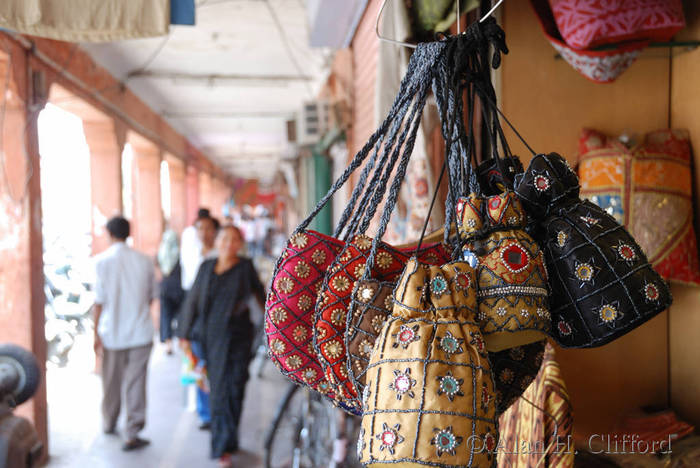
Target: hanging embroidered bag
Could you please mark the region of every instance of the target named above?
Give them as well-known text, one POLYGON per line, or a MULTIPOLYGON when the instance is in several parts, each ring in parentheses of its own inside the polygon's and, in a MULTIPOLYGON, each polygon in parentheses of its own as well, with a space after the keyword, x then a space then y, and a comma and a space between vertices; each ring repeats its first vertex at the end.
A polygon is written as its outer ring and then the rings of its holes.
POLYGON ((493 380, 485 345, 476 318, 477 306, 474 270, 465 262, 454 262, 439 266, 423 265, 414 258, 407 265, 395 289, 393 313, 382 328, 367 370, 367 382, 363 394, 364 411, 358 446, 358 455, 362 463, 370 467, 389 463, 404 466, 494 467, 498 434, 493 380))
MULTIPOLYGON (((366 383, 366 372, 375 342, 384 324, 391 314, 393 307, 392 295, 396 285, 392 282, 383 282, 375 280, 358 281, 353 291, 348 317, 346 337, 347 360, 346 364, 349 377, 361 395, 366 383)), ((493 370, 495 384, 497 413, 501 414, 520 396, 537 374, 541 364, 546 340, 508 349, 498 352, 488 352, 488 358, 493 370)))
POLYGON ((509 191, 499 195, 481 197, 474 195, 460 199, 457 205, 458 230, 462 239, 465 258, 471 258, 477 270, 479 312, 478 316, 488 351, 498 351, 543 340, 551 326, 548 302, 547 276, 543 255, 538 245, 524 229, 527 217, 515 193, 509 191))
POLYGON ((652 268, 642 250, 629 233, 610 215, 593 203, 580 200, 578 179, 563 157, 555 153, 535 156, 524 174, 516 178, 516 191, 528 213, 537 223, 532 235, 543 247, 551 285, 550 306, 553 328, 551 336, 562 346, 579 348, 601 346, 637 327, 668 307, 671 302, 671 294, 667 284, 652 268))

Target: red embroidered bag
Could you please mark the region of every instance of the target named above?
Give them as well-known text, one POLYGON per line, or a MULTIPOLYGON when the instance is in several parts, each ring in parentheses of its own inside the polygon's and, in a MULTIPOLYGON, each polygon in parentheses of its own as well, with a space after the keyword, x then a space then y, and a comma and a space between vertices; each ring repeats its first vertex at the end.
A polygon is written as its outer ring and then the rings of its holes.
POLYGON ((681 0, 609 0, 602 2, 592 2, 588 0, 549 0, 556 24, 561 35, 568 45, 575 49, 588 49, 607 44, 633 40, 667 41, 686 25, 681 0))

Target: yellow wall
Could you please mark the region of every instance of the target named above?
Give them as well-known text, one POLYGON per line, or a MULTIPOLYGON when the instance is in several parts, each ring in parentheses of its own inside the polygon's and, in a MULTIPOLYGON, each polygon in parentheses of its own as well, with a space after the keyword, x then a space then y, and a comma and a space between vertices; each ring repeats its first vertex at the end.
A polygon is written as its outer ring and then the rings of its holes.
MULTIPOLYGON (((697 362, 700 357, 700 288, 680 287, 673 287, 674 303, 670 311, 669 329, 671 338, 670 345, 671 403, 680 415, 696 424, 700 424, 700 367, 697 362)), ((696 230, 698 225, 698 208, 700 204, 697 187, 700 180, 700 166, 697 156, 700 152, 700 48, 690 52, 678 53, 671 59, 671 126, 688 129, 695 155, 695 168, 696 230)), ((678 40, 700 40, 700 4, 696 1, 685 1, 684 6, 688 27, 679 34, 678 40)))
MULTIPOLYGON (((700 149, 700 50, 679 55, 671 61, 669 49, 649 49, 613 84, 594 84, 580 75, 561 59, 555 59, 555 51, 547 41, 528 1, 504 3, 503 24, 511 53, 504 59, 501 80, 501 104, 506 115, 537 152, 560 152, 572 163, 576 162, 579 133, 583 127, 591 127, 610 134, 619 134, 625 131, 640 133, 673 125, 690 128, 695 147, 700 149)), ((668 403, 670 396, 681 415, 700 424, 700 374, 695 363, 700 353, 700 289, 673 287, 676 303, 669 313, 664 313, 615 342, 600 348, 589 350, 558 350, 558 358, 573 401, 576 436, 609 432, 620 416, 642 405, 668 403)), ((512 148, 527 163, 530 157, 525 148, 512 133, 509 138, 512 148)), ((695 20, 687 36, 700 39, 700 27, 695 20)), ((698 6, 686 10, 688 18, 698 18, 698 6)))

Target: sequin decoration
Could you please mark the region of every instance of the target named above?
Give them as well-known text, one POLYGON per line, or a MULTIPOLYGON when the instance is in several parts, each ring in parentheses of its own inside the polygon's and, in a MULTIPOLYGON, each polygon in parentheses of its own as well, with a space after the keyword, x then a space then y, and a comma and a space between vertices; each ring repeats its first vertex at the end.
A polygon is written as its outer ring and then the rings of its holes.
POLYGON ((297 304, 300 310, 302 311, 306 311, 310 309, 313 305, 313 300, 310 296, 306 295, 303 295, 299 297, 297 304))
POLYGON ((580 220, 582 221, 589 227, 597 226, 600 221, 600 219, 587 215, 589 216, 579 216, 580 220))
POLYGON ((465 396, 461 390, 461 386, 465 379, 456 379, 449 370, 444 376, 439 376, 435 379, 439 382, 439 387, 437 393, 439 395, 445 394, 451 402, 454 401, 455 396, 465 396))
POLYGON ((340 308, 336 308, 331 312, 330 316, 330 320, 333 325, 338 327, 343 325, 346 321, 346 318, 344 310, 340 308))
POLYGON ((593 280, 594 276, 595 268, 592 262, 582 262, 576 261, 574 271, 576 278, 581 282, 578 287, 582 287, 586 284, 593 284, 593 280))
POLYGON ((644 289, 645 299, 650 302, 655 302, 659 300, 660 295, 659 290, 654 283, 645 283, 644 289))
POLYGON ((506 383, 511 383, 514 377, 514 374, 512 370, 508 368, 504 368, 501 372, 499 376, 500 381, 506 383))
POLYGON ((273 353, 278 354, 283 354, 286 350, 286 345, 282 340, 278 339, 274 339, 269 342, 270 349, 273 353))
POLYGON ((620 242, 615 248, 620 258, 628 263, 632 263, 637 259, 637 255, 633 247, 627 244, 620 242))
POLYGON ((323 395, 327 394, 330 390, 331 389, 330 385, 327 381, 323 380, 322 381, 318 383, 317 387, 316 387, 319 392, 323 395))
POLYGON ((482 409, 487 410, 490 403, 492 399, 492 396, 486 383, 482 381, 481 403, 482 409))
POLYGON ((344 276, 336 276, 333 280, 332 284, 335 290, 339 292, 344 292, 348 290, 350 286, 350 282, 348 278, 344 276))
POLYGON ((355 278, 360 278, 363 276, 366 269, 366 265, 363 263, 357 265, 354 269, 354 274, 355 278))
POLYGON ((372 239, 366 235, 363 234, 356 236, 354 244, 361 250, 368 250, 372 245, 372 239))
POLYGON ((346 250, 339 258, 339 260, 344 263, 345 263, 349 262, 352 257, 352 251, 350 250, 346 250))
POLYGON ((435 445, 437 452, 437 456, 440 457, 444 452, 454 456, 456 452, 456 448, 462 443, 463 438, 455 435, 452 430, 452 426, 449 426, 443 429, 434 428, 435 435, 431 441, 431 445, 435 445))
POLYGON ((380 447, 380 451, 387 450, 390 454, 394 455, 396 445, 403 442, 404 438, 399 433, 400 428, 400 424, 395 424, 392 429, 385 423, 383 423, 382 432, 381 432, 375 436, 381 443, 380 447))
POLYGON ((507 309, 504 307, 500 307, 496 309, 496 314, 500 317, 504 317, 507 313, 507 309))
POLYGON ((522 347, 518 345, 518 347, 511 348, 509 352, 510 357, 514 360, 519 361, 523 359, 525 355, 525 353, 522 347))
POLYGON ((463 352, 462 346, 461 345, 464 341, 464 339, 458 338, 452 335, 448 330, 443 337, 437 337, 439 344, 440 349, 450 358, 454 354, 459 354, 463 352))
POLYGON ((617 319, 622 315, 619 311, 617 304, 603 304, 598 310, 598 315, 602 323, 608 324, 612 325, 615 321, 617 319))
POLYGON ((529 263, 529 255, 526 250, 516 243, 511 243, 502 250, 501 255, 502 260, 507 269, 513 273, 519 273, 526 269, 529 263))
POLYGON ((312 383, 316 378, 317 374, 316 370, 315 370, 311 368, 306 368, 302 373, 302 377, 306 383, 312 383))
POLYGON ((416 384, 416 380, 411 377, 411 372, 410 368, 406 368, 404 372, 397 370, 393 370, 394 380, 389 385, 389 389, 395 391, 397 400, 401 400, 404 395, 406 395, 411 398, 416 397, 412 389, 416 384))
POLYGON ((557 244, 561 249, 565 246, 568 239, 568 234, 562 230, 559 230, 557 234, 557 244))
POLYGON ((300 356, 296 355, 292 355, 288 357, 287 358, 285 362, 287 367, 292 370, 297 370, 302 364, 302 360, 300 356))
POLYGON ((550 180, 546 176, 539 174, 534 177, 534 186, 538 193, 542 193, 546 191, 550 188, 551 184, 550 180))
POLYGON ((294 270, 298 277, 302 279, 306 279, 309 275, 311 270, 310 266, 305 262, 300 260, 294 268, 294 270))
POLYGON ((305 248, 308 242, 308 236, 304 233, 296 233, 290 240, 291 244, 297 249, 301 249, 305 248))
POLYGON ((470 338, 471 336, 470 344, 474 346, 480 354, 484 354, 486 350, 486 346, 483 338, 480 333, 476 332, 470 332, 470 338))
POLYGON ((365 339, 363 340, 362 340, 359 346, 359 353, 364 357, 369 359, 373 350, 373 343, 366 339, 365 339))
POLYGON ((307 337, 308 335, 308 329, 303 325, 299 325, 294 328, 294 329, 292 333, 293 340, 299 343, 303 342, 307 337))
POLYGON ((323 264, 326 260, 327 256, 326 252, 320 249, 316 249, 312 254, 311 258, 314 263, 318 265, 319 265, 323 264))
POLYGON ((439 297, 447 292, 448 288, 448 283, 444 276, 438 275, 431 280, 430 285, 431 292, 436 296, 439 297))
POLYGON ((341 342, 337 340, 331 340, 324 345, 324 349, 325 355, 332 359, 336 359, 340 357, 343 351, 343 347, 341 342))
POLYGON ((373 298, 374 294, 374 288, 373 288, 369 286, 362 286, 357 292, 357 298, 360 302, 367 303, 373 298))
POLYGON ((382 328, 385 321, 380 315, 376 315, 378 316, 373 317, 371 323, 372 330, 376 333, 380 333, 382 328))
POLYGON ((391 295, 390 295, 385 298, 384 305, 386 310, 391 311, 393 307, 393 299, 391 295))
POLYGON ((286 276, 282 277, 277 280, 277 289, 281 291, 283 293, 287 294, 291 293, 294 287, 294 283, 292 279, 286 276))
POLYGON ((455 289, 459 291, 467 291, 471 285, 471 281, 469 275, 465 273, 461 273, 456 274, 454 278, 455 289))
POLYGON ((572 332, 571 326, 566 322, 562 320, 557 324, 557 328, 560 334, 566 336, 570 335, 572 332))
POLYGON ((492 453, 496 448, 496 438, 490 433, 488 433, 483 436, 484 444, 484 446, 489 453, 492 453))
POLYGON ((476 220, 472 218, 471 218, 466 221, 466 225, 470 228, 475 228, 477 223, 476 224, 476 220))
POLYGON ((392 334, 392 336, 395 340, 392 346, 396 348, 400 345, 403 349, 407 349, 410 344, 419 340, 420 336, 418 335, 419 325, 407 326, 409 325, 401 325, 399 332, 392 334))
POLYGON ((279 308, 274 308, 270 313, 270 319, 275 325, 279 325, 287 320, 287 313, 285 309, 281 308, 277 307, 279 308))
POLYGON ((393 260, 391 255, 387 252, 382 251, 377 254, 376 259, 376 263, 379 269, 385 270, 391 267, 393 260))

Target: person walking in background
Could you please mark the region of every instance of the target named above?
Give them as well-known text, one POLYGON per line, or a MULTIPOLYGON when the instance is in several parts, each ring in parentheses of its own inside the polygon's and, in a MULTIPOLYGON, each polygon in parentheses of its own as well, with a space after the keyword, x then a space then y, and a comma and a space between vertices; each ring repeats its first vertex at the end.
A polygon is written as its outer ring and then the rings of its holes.
MULTIPOLYGON (((202 236, 199 232, 198 224, 201 219, 211 219, 210 209, 200 207, 193 225, 186 227, 183 231, 181 239, 180 257, 181 269, 181 284, 184 291, 188 291, 194 282, 199 266, 202 262, 203 251, 208 249, 203 248, 202 236)), ((211 245, 208 250, 213 249, 211 245)))
MULTIPOLYGON (((195 241, 188 240, 183 232, 181 254, 182 276, 182 286, 185 294, 191 289, 201 264, 205 260, 216 257, 215 244, 216 237, 219 226, 218 220, 212 217, 208 209, 202 207, 198 213, 198 217, 194 225, 195 241)), ((196 407, 200 422, 199 429, 206 430, 210 429, 211 419, 208 385, 206 378, 206 361, 204 357, 202 345, 197 337, 190 334, 180 335, 180 337, 187 341, 191 351, 196 360, 193 365, 198 376, 196 388, 196 407)))
POLYGON ((162 277, 160 289, 160 341, 165 344, 167 354, 172 356, 173 323, 184 299, 184 293, 181 284, 181 270, 179 256, 179 248, 177 235, 173 230, 169 229, 164 232, 158 252, 157 258, 162 277))
POLYGON ((192 333, 201 339, 207 364, 211 391, 210 400, 212 414, 211 439, 211 457, 219 459, 220 466, 231 466, 231 455, 239 449, 238 432, 245 388, 249 376, 248 367, 251 358, 254 333, 248 305, 250 299, 256 299, 262 308, 265 297, 265 291, 251 260, 238 256, 244 242, 241 230, 231 225, 222 227, 217 239, 218 258, 204 262, 200 268, 194 284, 183 305, 182 333, 192 333))
POLYGON ((109 220, 106 226, 110 236, 111 246, 96 258, 95 311, 95 352, 102 352, 103 416, 103 428, 106 434, 114 434, 121 407, 123 393, 126 410, 126 440, 122 448, 127 451, 143 447, 150 442, 137 436, 145 426, 147 368, 152 345, 154 330, 150 315, 150 304, 158 295, 153 262, 147 256, 128 247, 126 241, 130 234, 130 224, 125 218, 118 216, 109 220))

